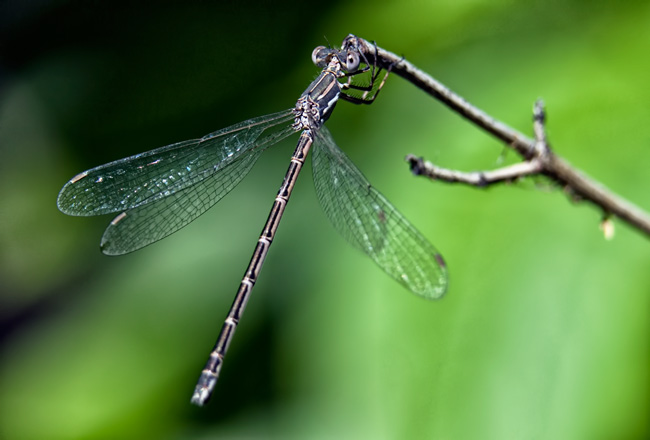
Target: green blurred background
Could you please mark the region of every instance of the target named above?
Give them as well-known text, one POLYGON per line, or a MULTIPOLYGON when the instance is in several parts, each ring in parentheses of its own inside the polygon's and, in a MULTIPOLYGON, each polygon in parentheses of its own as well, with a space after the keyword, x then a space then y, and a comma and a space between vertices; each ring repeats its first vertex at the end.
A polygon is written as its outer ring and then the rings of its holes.
POLYGON ((309 62, 312 48, 326 43, 337 45, 352 32, 406 57, 482 109, 529 135, 532 103, 540 96, 547 102, 549 139, 558 154, 640 206, 650 210, 650 2, 642 1, 516 1, 254 2, 210 2, 4 1, 0 7, 0 291, 0 439, 282 438, 393 439, 637 439, 650 437, 650 247, 646 237, 617 220, 615 240, 605 241, 598 228, 600 213, 590 205, 570 203, 562 192, 538 181, 481 190, 413 178, 402 158, 410 152, 444 166, 465 171, 498 167, 504 147, 395 75, 390 77, 378 100, 369 108, 340 103, 328 125, 338 143, 368 177, 442 252, 450 268, 450 290, 442 301, 428 302, 408 293, 339 237, 319 209, 308 167, 300 181, 231 349, 212 402, 202 410, 188 404, 194 384, 216 337, 284 173, 296 138, 267 151, 246 180, 216 207, 176 235, 135 253, 115 259, 101 255, 97 245, 109 218, 71 218, 56 211, 58 189, 74 174, 99 164, 181 140, 198 137, 241 120, 289 108, 319 71, 309 62))

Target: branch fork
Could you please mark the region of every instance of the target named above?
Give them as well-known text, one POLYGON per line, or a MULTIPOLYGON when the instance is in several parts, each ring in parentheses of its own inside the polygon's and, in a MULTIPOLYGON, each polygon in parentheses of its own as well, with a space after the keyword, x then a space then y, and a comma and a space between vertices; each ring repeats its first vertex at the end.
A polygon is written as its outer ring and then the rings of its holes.
POLYGON ((414 175, 425 176, 433 180, 438 180, 449 183, 461 183, 482 188, 499 183, 511 183, 528 176, 542 174, 549 162, 548 158, 551 152, 546 142, 545 127, 545 115, 543 102, 539 99, 535 104, 533 113, 535 140, 528 151, 519 151, 524 160, 518 163, 487 171, 464 172, 440 167, 422 158, 410 154, 404 159, 409 163, 411 171, 414 175))
POLYGON ((429 94, 472 123, 500 140, 522 158, 521 162, 489 171, 463 172, 439 167, 421 158, 411 155, 406 156, 412 172, 416 175, 451 183, 459 183, 482 187, 504 182, 514 182, 522 178, 535 175, 544 175, 564 189, 574 201, 588 201, 602 211, 601 228, 608 239, 613 233, 613 226, 610 217, 616 216, 650 238, 650 215, 637 206, 616 194, 597 181, 585 175, 555 153, 548 144, 545 129, 546 117, 543 100, 538 100, 533 106, 533 124, 534 140, 528 137, 485 113, 406 60, 359 37, 349 35, 346 39, 359 47, 370 61, 383 68, 389 69, 429 94))

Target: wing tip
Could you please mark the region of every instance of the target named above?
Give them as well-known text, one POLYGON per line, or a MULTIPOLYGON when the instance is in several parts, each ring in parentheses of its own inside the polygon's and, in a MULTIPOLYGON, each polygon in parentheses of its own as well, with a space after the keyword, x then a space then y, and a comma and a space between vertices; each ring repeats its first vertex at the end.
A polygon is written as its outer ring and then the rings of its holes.
POLYGON ((449 284, 448 269, 445 261, 440 253, 437 252, 432 255, 438 266, 438 275, 437 279, 430 279, 431 283, 426 286, 425 288, 420 291, 413 291, 418 295, 429 300, 437 300, 442 298, 447 292, 449 284))

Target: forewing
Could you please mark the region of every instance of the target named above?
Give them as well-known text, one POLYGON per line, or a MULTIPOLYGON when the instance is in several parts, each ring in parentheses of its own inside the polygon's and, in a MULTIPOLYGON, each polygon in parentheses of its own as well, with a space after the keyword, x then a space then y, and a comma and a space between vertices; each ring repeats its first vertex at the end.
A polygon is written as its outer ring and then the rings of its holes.
MULTIPOLYGON (((173 144, 93 168, 74 177, 60 191, 57 202, 59 209, 68 215, 91 216, 124 211, 169 197, 219 173, 224 169, 249 154, 253 155, 294 132, 290 126, 273 132, 272 128, 291 121, 294 117, 291 109, 248 120, 207 135, 200 139, 190 140, 173 144)), ((229 181, 220 177, 213 184, 229 185, 229 181)), ((225 195, 226 191, 217 190, 217 194, 225 195)))
POLYGON ((359 170, 335 144, 327 128, 323 126, 316 134, 316 139, 312 157, 314 180, 316 192, 324 211, 337 230, 352 244, 370 256, 385 272, 414 293, 428 299, 438 299, 445 293, 448 282, 447 270, 441 255, 389 201, 371 185, 359 170))

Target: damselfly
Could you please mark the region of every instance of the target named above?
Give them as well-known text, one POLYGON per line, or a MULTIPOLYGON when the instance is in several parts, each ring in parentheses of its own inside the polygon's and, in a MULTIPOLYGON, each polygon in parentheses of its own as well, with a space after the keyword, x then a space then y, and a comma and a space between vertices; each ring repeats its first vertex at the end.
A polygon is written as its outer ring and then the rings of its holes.
POLYGON ((356 36, 348 35, 340 50, 318 46, 311 55, 314 63, 323 70, 302 94, 292 109, 248 120, 197 139, 177 143, 93 168, 74 177, 62 188, 57 201, 60 210, 68 215, 86 216, 119 213, 110 223, 101 240, 101 252, 110 255, 120 255, 134 251, 170 235, 188 224, 220 200, 244 178, 264 150, 297 131, 301 133, 289 167, 217 341, 194 391, 192 403, 202 405, 207 402, 217 381, 225 355, 260 271, 301 168, 312 145, 313 176, 317 195, 326 214, 339 232, 351 243, 369 256, 388 274, 412 292, 427 299, 436 299, 443 295, 447 286, 447 270, 440 254, 367 180, 336 144, 323 124, 330 116, 339 98, 355 103, 371 103, 384 84, 388 71, 378 87, 374 87, 380 71, 360 48, 356 36), (371 70, 371 85, 364 87, 352 83, 352 77, 371 70), (351 96, 350 89, 363 90, 362 97, 351 96))

